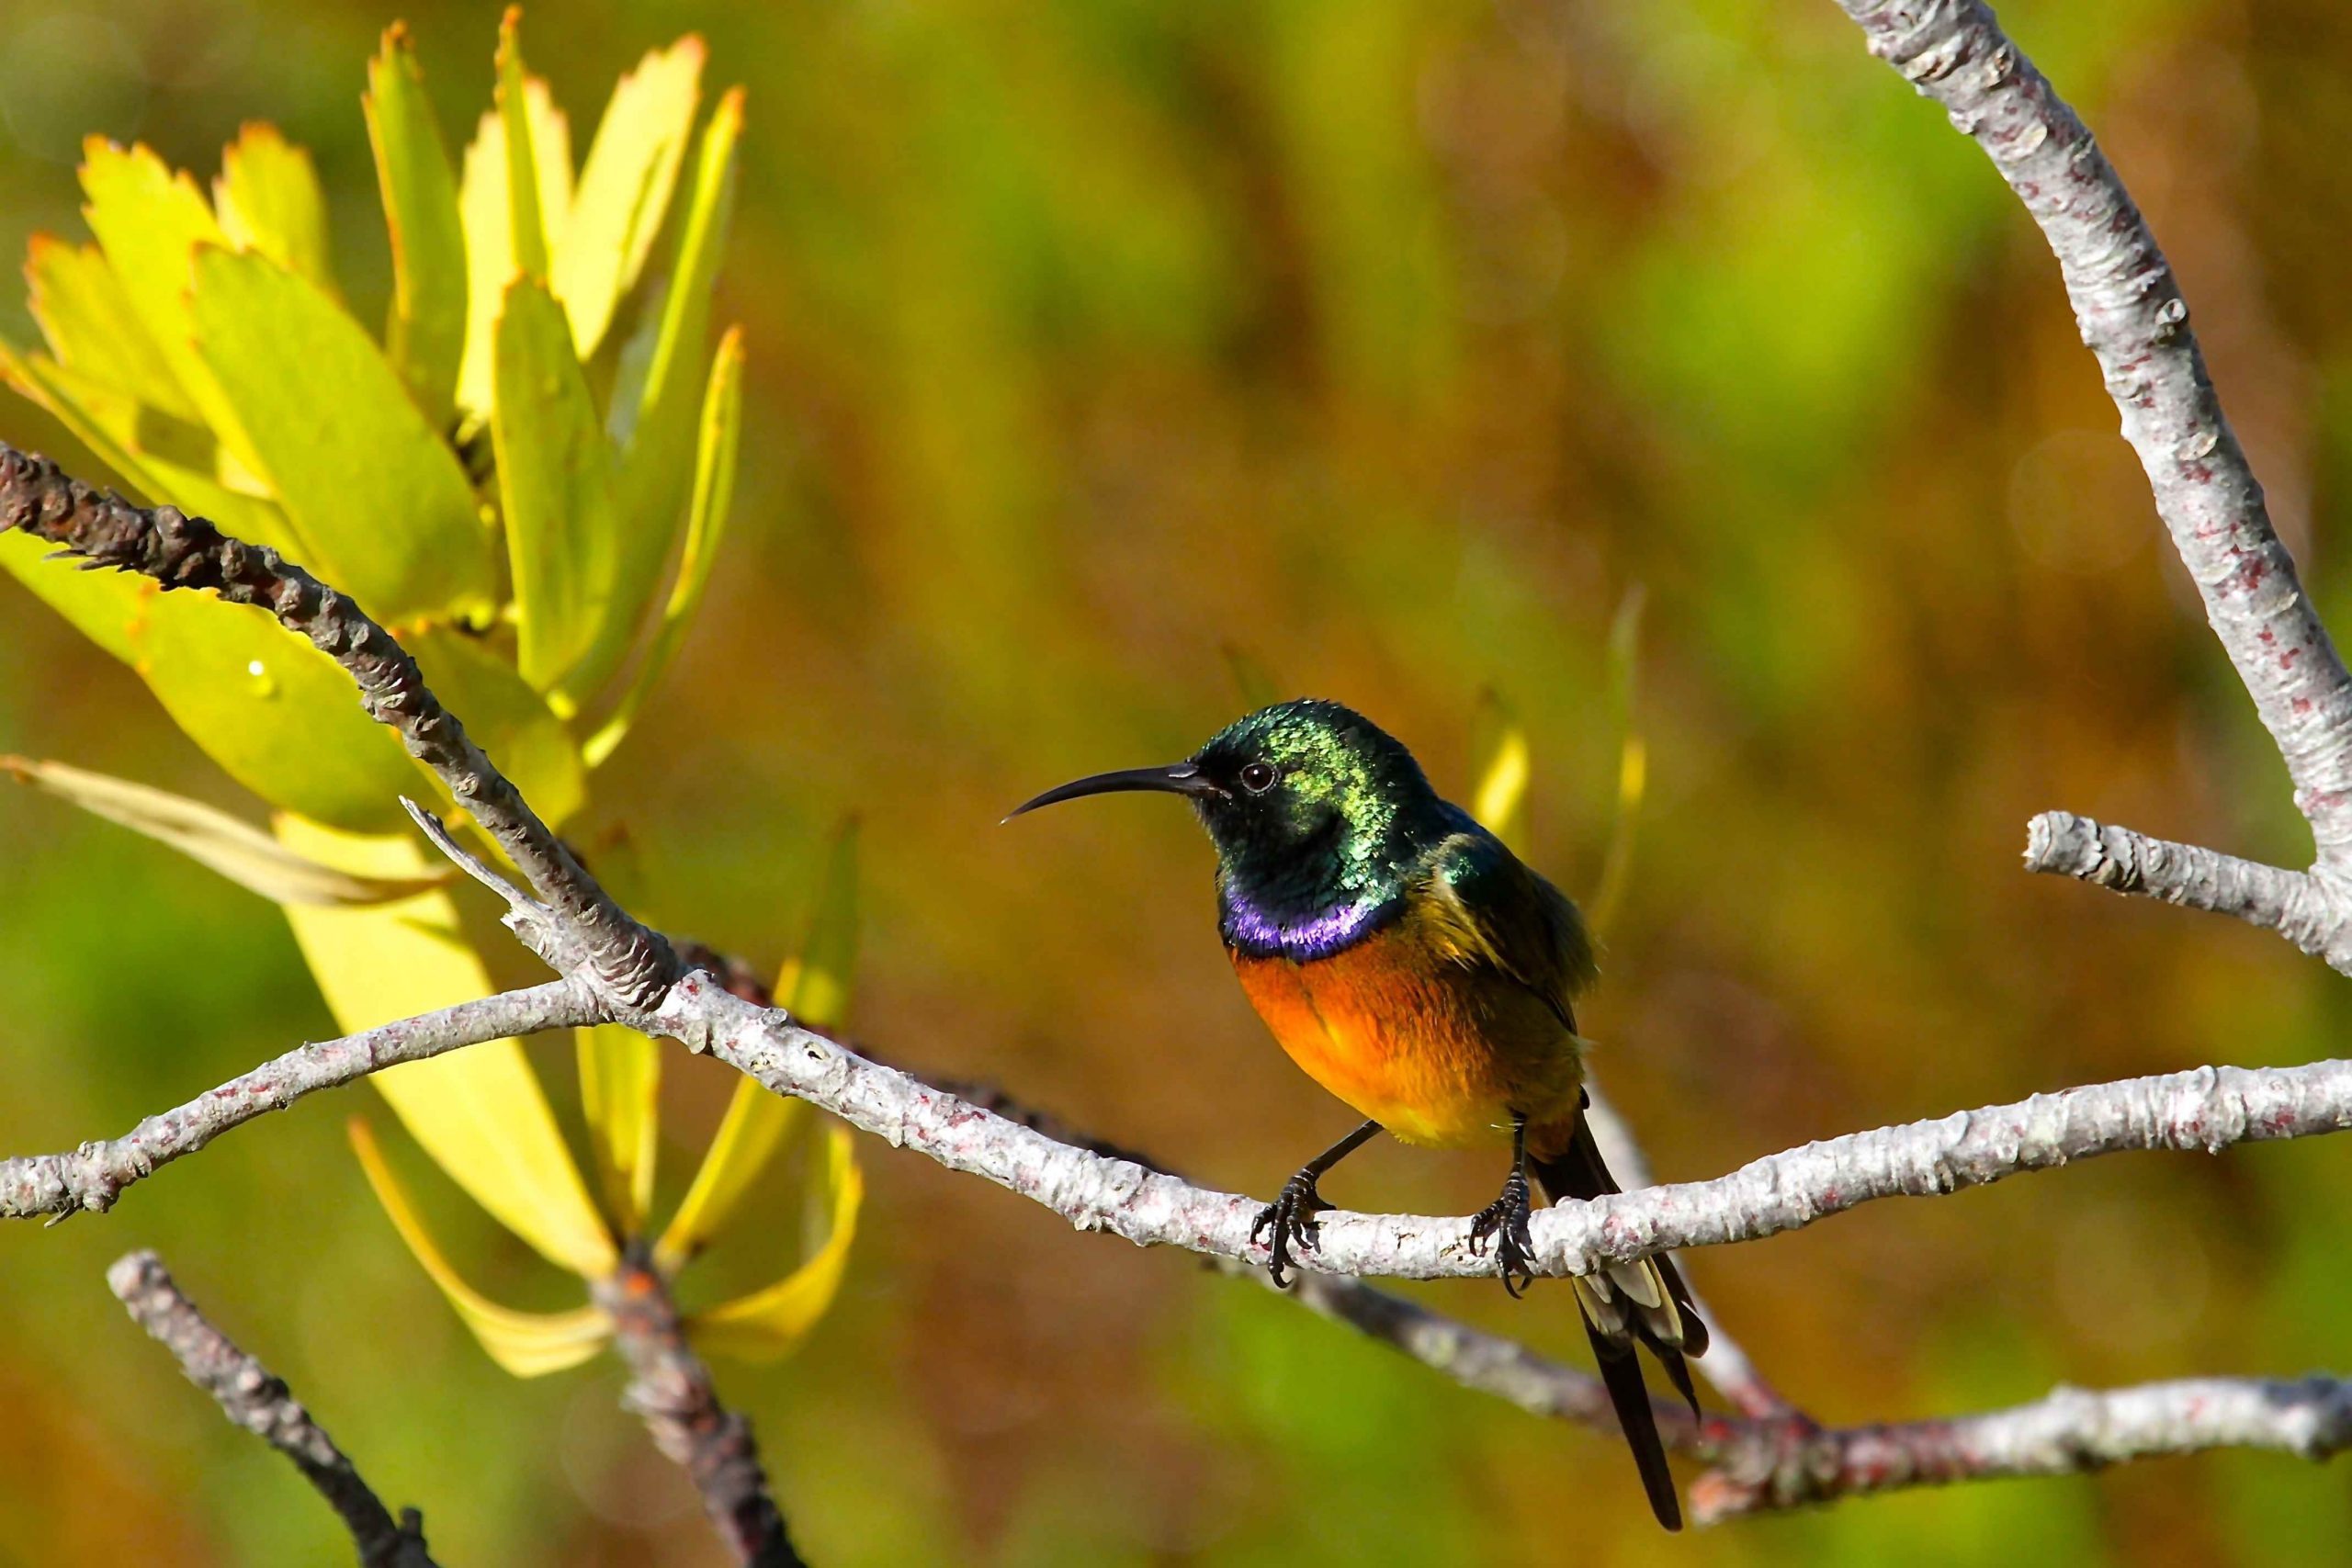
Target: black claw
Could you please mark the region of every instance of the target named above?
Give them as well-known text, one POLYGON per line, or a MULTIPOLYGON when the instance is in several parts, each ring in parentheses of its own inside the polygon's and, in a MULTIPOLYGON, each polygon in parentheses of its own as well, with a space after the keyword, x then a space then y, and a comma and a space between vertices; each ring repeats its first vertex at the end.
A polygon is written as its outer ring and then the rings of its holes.
POLYGON ((1534 1279, 1532 1240, 1529 1226, 1532 1208, 1530 1189, 1522 1172, 1515 1168, 1507 1179, 1500 1196, 1474 1217, 1470 1243, 1474 1254, 1483 1255, 1487 1239, 1494 1235, 1500 1276, 1509 1293, 1516 1300, 1534 1279))
POLYGON ((1317 1245, 1318 1225, 1314 1216, 1333 1207, 1318 1196, 1316 1173, 1303 1168, 1287 1180, 1275 1201, 1263 1208, 1254 1220, 1250 1238, 1254 1245, 1270 1226, 1272 1232, 1269 1268, 1271 1279, 1277 1288, 1287 1288, 1286 1271, 1296 1266, 1291 1245, 1295 1240, 1300 1252, 1310 1250, 1317 1245))

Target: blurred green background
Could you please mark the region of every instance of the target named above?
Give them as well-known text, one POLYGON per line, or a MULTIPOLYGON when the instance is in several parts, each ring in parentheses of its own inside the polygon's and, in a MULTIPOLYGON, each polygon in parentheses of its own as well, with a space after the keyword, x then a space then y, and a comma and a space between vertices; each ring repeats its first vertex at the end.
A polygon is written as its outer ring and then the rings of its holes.
MULTIPOLYGON (((1503 692, 1532 731, 1536 861, 1572 890, 1594 882, 1614 778, 1603 643, 1628 589, 1647 590, 1642 673, 1652 789, 1633 885, 1589 1019, 1605 1077, 1666 1177, 1698 1178, 1805 1139, 2119 1075, 2329 1056, 2352 1014, 2343 982, 2267 934, 2019 872, 2024 820, 2055 806, 2289 863, 2308 852, 2278 763, 2201 623, 2036 235, 1980 155, 1863 50, 1834 7, 1763 0, 721 5, 571 0, 526 17, 528 50, 584 135, 616 74, 690 28, 751 96, 746 164, 718 315, 749 329, 749 431, 728 558, 667 693, 605 775, 583 842, 631 860, 650 918, 772 964, 797 931, 829 822, 861 811, 869 878, 856 1034, 909 1065, 995 1080, 1217 1184, 1263 1193, 1351 1119, 1279 1058, 1224 973, 1196 831, 1163 802, 996 826, 1005 807, 1075 773, 1177 757, 1237 709, 1224 647, 1379 717, 1460 791, 1478 693, 1503 692)), ((1487 1401, 1179 1256, 1144 1254, 868 1141, 869 1213, 842 1303, 794 1361, 719 1377, 757 1424, 798 1540, 817 1562, 2320 1561, 2352 1535, 2346 1476, 2267 1455, 2170 1460, 2082 1480, 1962 1487, 1663 1539, 1613 1445, 1487 1401)), ((290 1380, 390 1499, 419 1503, 447 1562, 717 1562, 687 1485, 616 1406, 614 1364, 521 1384, 494 1371, 399 1247, 343 1144, 348 1094, 313 1099, 137 1189, 112 1215, 0 1230, 0 1561, 330 1562, 348 1549, 284 1461, 221 1421, 106 1296, 105 1262, 153 1244, 224 1326, 290 1380)), ((1694 1258, 1698 1282, 1781 1386, 1826 1421, 1900 1419, 2034 1398, 2053 1383, 2352 1368, 2352 1142, 2098 1163, 1694 1258)), ((2221 389, 2324 609, 2352 625, 2352 580, 2328 546, 2351 501, 2351 17, 2314 0, 2019 0, 2004 19, 2096 127, 2179 268, 2221 389)), ((119 830, 17 791, 0 795, 0 1151, 69 1147, 332 1029, 276 909, 119 830)), ((357 91, 387 10, 341 0, 13 0, 0 14, 0 254, 40 230, 80 236, 73 167, 85 132, 140 139, 208 177, 241 120, 268 118, 314 152, 333 198, 338 267, 364 320, 378 321, 389 268, 357 91)), ((0 579, 0 745, 243 804, 128 673, 0 579)), ((1379 1148, 1332 1189, 1346 1206, 1464 1213, 1491 1194, 1494 1161, 1379 1148)), ((453 145, 488 98, 492 6, 406 7, 453 145)), ((560 1304, 548 1271, 441 1185, 424 1192, 461 1265, 516 1304, 560 1304)), ((1417 1294, 1580 1360, 1566 1299, 1456 1283, 1417 1294)), ((672 1072, 669 1170, 688 1169, 730 1086, 693 1062, 672 1072)), ((0 435, 94 467, 26 403, 6 400, 0 435)), ((20 290, 4 289, 0 332, 29 336, 20 290)))

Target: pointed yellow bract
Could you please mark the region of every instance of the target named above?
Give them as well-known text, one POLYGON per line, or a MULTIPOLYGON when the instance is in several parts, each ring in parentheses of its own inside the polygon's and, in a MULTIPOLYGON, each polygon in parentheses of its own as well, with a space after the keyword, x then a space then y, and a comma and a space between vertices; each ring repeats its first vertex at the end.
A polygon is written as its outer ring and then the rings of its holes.
POLYGON ((582 1101, 606 1212, 619 1235, 639 1235, 650 1207, 656 1163, 661 1064, 658 1042, 624 1026, 608 1024, 574 1030, 582 1101))
POLYGON ((467 258, 455 176, 405 28, 397 23, 384 34, 381 51, 370 65, 363 103, 391 243, 393 299, 385 352, 427 419, 437 430, 448 427, 466 331, 467 258))
POLYGON ((588 768, 599 767, 616 748, 671 663, 713 574, 719 544, 731 507, 741 423, 742 334, 740 328, 729 328, 717 350, 704 405, 694 482, 683 553, 672 593, 662 613, 655 636, 624 696, 608 720, 582 745, 582 755, 588 768))
POLYGON ((329 260, 324 198, 309 152, 287 141, 275 126, 255 122, 243 126, 238 141, 224 151, 222 171, 213 186, 220 227, 235 246, 258 252, 332 294, 336 290, 329 260))
POLYGON ((767 1288, 691 1317, 688 1331, 698 1347, 752 1359, 774 1359, 791 1351, 822 1315, 838 1292, 854 1235, 864 1192, 862 1173, 854 1158, 853 1134, 836 1123, 829 1128, 825 1183, 809 1193, 810 1204, 830 1210, 830 1225, 823 1243, 785 1279, 767 1288))
MULTIPOLYGON (((656 1264, 673 1274, 725 1230, 784 1138, 806 1109, 803 1101, 776 1095, 747 1076, 738 1083, 722 1123, 684 1201, 657 1245, 656 1264)), ((801 1021, 817 1028, 836 1027, 845 1017, 857 941, 857 829, 854 819, 838 829, 820 878, 817 899, 801 954, 786 965, 776 987, 777 1001, 801 1021)))
MULTIPOLYGON (((616 1248, 560 1135, 543 1091, 517 1041, 501 1040, 375 1073, 370 1078, 428 1155, 492 1216, 553 1262, 583 1278, 601 1278, 617 1265, 616 1248)), ((343 1029, 355 1031, 492 994, 481 960, 465 942, 451 898, 438 892, 358 910, 290 907, 284 911, 332 1012, 343 1029)), ((426 863, 413 837, 360 838, 288 816, 276 820, 278 839, 307 856, 366 875, 417 875, 426 863)))
POLYGON ((1608 646, 1607 678, 1611 714, 1621 739, 1611 826, 1600 880, 1588 906, 1588 922, 1596 937, 1612 927, 1628 891, 1639 819, 1646 785, 1646 746, 1639 723, 1636 701, 1639 632, 1645 601, 1645 589, 1639 582, 1629 588, 1613 620, 1608 646))
POLYGON ((198 411, 233 458, 220 468, 223 479, 241 477, 257 469, 241 428, 197 352, 191 304, 193 254, 199 244, 227 246, 228 238, 192 176, 172 171, 143 144, 127 150, 95 136, 85 142, 81 178, 87 199, 84 214, 132 311, 171 373, 187 406, 198 411))
POLYGON ((706 51, 700 38, 689 34, 666 50, 652 51, 616 85, 590 147, 570 211, 550 261, 550 283, 567 310, 578 357, 593 355, 610 324, 616 303, 636 281, 660 229, 691 133, 706 51))
POLYGON ((366 1121, 356 1117, 347 1122, 350 1139, 369 1184, 401 1239, 488 1354, 506 1371, 518 1377, 532 1377, 566 1370, 588 1359, 609 1340, 613 1327, 607 1315, 593 1305, 554 1314, 529 1313, 499 1305, 478 1293, 457 1274, 424 1228, 406 1193, 392 1174, 366 1121))
MULTIPOLYGON (((463 155, 459 198, 468 274, 467 328, 458 384, 458 403, 465 412, 486 416, 494 402, 493 339, 506 288, 527 269, 517 255, 509 148, 503 119, 495 108, 482 116, 474 139, 463 155)), ((569 126, 544 81, 526 77, 523 90, 525 115, 532 134, 537 210, 562 212, 570 200, 569 126)))
POLYGON ((1532 774, 1530 747, 1524 731, 1499 698, 1490 691, 1482 698, 1478 718, 1474 724, 1475 743, 1473 816, 1514 851, 1524 852, 1527 823, 1526 798, 1532 774))

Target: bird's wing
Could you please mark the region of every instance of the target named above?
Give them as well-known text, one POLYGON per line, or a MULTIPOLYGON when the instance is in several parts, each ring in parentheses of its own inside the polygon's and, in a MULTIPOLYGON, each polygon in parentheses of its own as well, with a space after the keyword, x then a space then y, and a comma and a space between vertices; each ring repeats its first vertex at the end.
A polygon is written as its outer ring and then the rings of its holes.
POLYGON ((1573 1032, 1573 998, 1598 975, 1590 941, 1576 906, 1491 835, 1462 831, 1444 840, 1430 859, 1426 897, 1419 901, 1427 931, 1446 957, 1467 967, 1496 972, 1540 997, 1573 1032))

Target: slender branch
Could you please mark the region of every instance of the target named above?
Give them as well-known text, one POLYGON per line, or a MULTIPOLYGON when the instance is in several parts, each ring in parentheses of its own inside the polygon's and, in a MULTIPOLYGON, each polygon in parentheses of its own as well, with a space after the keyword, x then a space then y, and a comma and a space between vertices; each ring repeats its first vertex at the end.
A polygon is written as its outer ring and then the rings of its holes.
POLYGON ((2175 276, 2118 175, 2075 112, 2009 39, 1981 0, 1838 0, 1865 34, 1871 50, 1945 109, 1954 127, 1981 146, 2036 222, 2056 258, 2085 342, 2095 355, 2177 552, 2198 587, 2210 622, 2284 759, 2323 865, 2352 863, 2352 681, 2270 521, 2260 487, 2221 409, 2175 276))
POLYGON ((418 1511, 405 1508, 398 1520, 282 1382, 234 1345, 183 1294, 155 1253, 139 1250, 118 1260, 107 1271, 108 1285, 141 1327, 175 1356, 188 1379, 213 1397, 232 1422, 257 1435, 289 1459, 343 1520, 354 1540, 362 1568, 433 1568, 418 1511))
POLYGON ((310 1093, 344 1085, 378 1070, 487 1041, 609 1020, 612 1011, 583 981, 568 976, 524 989, 459 1004, 321 1043, 303 1044, 182 1105, 148 1117, 119 1138, 85 1143, 72 1152, 0 1160, 0 1218, 63 1217, 108 1209, 126 1187, 250 1120, 288 1106, 310 1093))
POLYGON ((68 477, 51 462, 0 444, 0 533, 15 527, 86 558, 84 566, 137 571, 171 589, 209 588, 232 604, 258 606, 340 663, 355 681, 368 714, 394 729, 413 756, 431 770, 505 851, 585 950, 600 987, 633 1000, 648 1001, 678 974, 677 961, 663 938, 623 913, 431 693, 412 657, 356 604, 270 549, 228 537, 204 518, 188 518, 175 507, 140 508, 68 477))
POLYGON ((2282 935, 2296 946, 2344 973, 2352 974, 2352 890, 2343 872, 2326 866, 2301 873, 2235 857, 2203 847, 2160 840, 2064 812, 2052 810, 2031 819, 2024 862, 2029 871, 2066 875, 2124 893, 2143 895, 2185 907, 2225 914, 2282 935))
POLYGON ((702 1500, 707 1514, 736 1561, 758 1568, 803 1568, 767 1483, 748 1420, 719 1404, 709 1371, 686 1343, 684 1325, 665 1281, 651 1269, 634 1259, 594 1287, 594 1298, 614 1321, 616 1349, 631 1372, 623 1405, 643 1419, 660 1451, 684 1469, 702 1500))
MULTIPOLYGON (((2071 1161, 2130 1149, 2218 1149, 2241 1142, 2311 1135, 2352 1127, 2352 1062, 2333 1061, 2281 1069, 2205 1068, 2070 1089, 1929 1121, 1854 1134, 1764 1157, 1713 1181, 1662 1186, 1543 1211, 1531 1223, 1537 1274, 1583 1273, 1660 1251, 1745 1241, 1797 1228, 1876 1198, 1947 1192, 2071 1161)), ((1055 1211, 1080 1229, 1110 1231, 1140 1245, 1165 1245, 1263 1264, 1265 1250, 1248 1235, 1259 1204, 1065 1145, 890 1069, 727 992, 714 977, 698 970, 684 977, 656 1008, 622 1010, 623 1021, 716 1055, 779 1093, 804 1099, 854 1125, 957 1170, 982 1176, 1055 1211)), ((1363 1277, 1440 1278, 1491 1275, 1494 1261, 1471 1249, 1467 1219, 1335 1213, 1319 1217, 1320 1239, 1309 1267, 1363 1277)))
MULTIPOLYGON (((1539 1273, 1583 1272, 1657 1251, 1757 1239, 1880 1197, 1944 1192, 2125 1148, 2221 1148, 2238 1142, 2318 1134, 2352 1126, 2352 1062, 2279 1069, 2213 1069, 2120 1081, 1820 1143, 1763 1158, 1714 1181, 1659 1187, 1548 1210, 1532 1221, 1539 1273)), ((657 963, 614 963, 615 952, 675 958, 666 942, 626 940, 639 927, 585 883, 612 917, 583 930, 573 912, 589 894, 550 874, 542 907, 477 864, 468 868, 507 897, 517 931, 604 1001, 599 1015, 683 1042, 864 1129, 1034 1199, 1086 1229, 1110 1230, 1141 1245, 1180 1245, 1237 1267, 1262 1267, 1265 1255, 1248 1238, 1254 1201, 1194 1187, 1129 1160, 1072 1145, 860 1056, 695 969, 656 992, 646 984, 657 963)), ((1824 1433, 1799 1416, 1691 1425, 1671 1416, 1663 1427, 1677 1444, 1725 1461, 1711 1481, 1724 1513, 1951 1475, 2041 1472, 2058 1461, 2032 1456, 2064 1450, 2075 1469, 2163 1445, 2269 1439, 2268 1427, 2176 1421, 2100 1447, 2076 1414, 2039 1450, 1989 1416, 1970 1418, 1973 1472, 1936 1445, 1954 1422, 1824 1433)), ((1512 1346, 1332 1275, 1442 1277, 1487 1273, 1492 1265, 1468 1251, 1465 1219, 1332 1213, 1324 1219, 1306 1303, 1532 1411, 1594 1420, 1593 1385, 1512 1346)), ((50 469, 0 447, 0 525, 31 524, 96 556, 170 574, 187 555, 175 541, 198 528, 167 509, 151 513, 92 495, 50 469)), ((478 750, 444 747, 430 761, 461 798, 514 795, 478 750)), ((489 825, 527 870, 530 827, 526 807, 489 825)), ((208 550, 232 579, 249 552, 205 527, 208 550)), ((268 580, 339 603, 307 577, 277 562, 268 580)), ((2148 1391, 2124 1391, 2093 1410, 2147 1411, 2148 1391)), ((410 671, 403 701, 440 713, 410 671)), ((395 725, 403 717, 380 703, 370 709, 395 725)))
POLYGON ((1692 1512, 1701 1523, 1866 1495, 1965 1481, 2086 1473, 2132 1460, 2225 1448, 2251 1448, 2290 1452, 2318 1462, 2352 1447, 2352 1382, 2314 1375, 2300 1382, 2234 1379, 2185 1380, 2098 1393, 2062 1387, 2035 1404, 1958 1417, 1828 1430, 1798 1422, 1713 1424, 1698 1446, 1716 1465, 1690 1487, 1692 1512))

